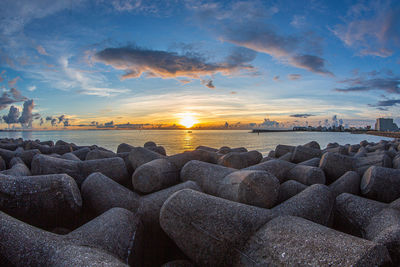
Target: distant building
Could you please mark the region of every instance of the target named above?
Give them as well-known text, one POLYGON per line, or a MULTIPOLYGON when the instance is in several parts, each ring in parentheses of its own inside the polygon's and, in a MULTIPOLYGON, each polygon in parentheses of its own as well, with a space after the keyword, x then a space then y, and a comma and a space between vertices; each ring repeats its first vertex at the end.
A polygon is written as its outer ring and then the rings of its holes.
POLYGON ((382 131, 397 131, 399 130, 398 126, 394 123, 392 118, 378 118, 377 120, 376 118, 375 129, 375 130, 382 131))

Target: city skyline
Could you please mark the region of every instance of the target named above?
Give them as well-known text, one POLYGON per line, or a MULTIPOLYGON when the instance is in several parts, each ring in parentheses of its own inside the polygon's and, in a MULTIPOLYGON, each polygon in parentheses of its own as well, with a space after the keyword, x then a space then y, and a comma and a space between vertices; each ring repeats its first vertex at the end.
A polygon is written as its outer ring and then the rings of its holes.
POLYGON ((108 123, 172 127, 193 126, 225 128, 226 122, 234 128, 261 126, 276 128, 286 128, 298 125, 322 125, 338 123, 357 126, 373 125, 377 117, 392 117, 397 121, 400 101, 400 54, 400 4, 395 1, 225 1, 140 1, 127 0, 14 1, 5 0, 0 3, 0 85, 4 94, 0 97, 0 113, 3 123, 26 128, 67 128, 91 127, 108 123))

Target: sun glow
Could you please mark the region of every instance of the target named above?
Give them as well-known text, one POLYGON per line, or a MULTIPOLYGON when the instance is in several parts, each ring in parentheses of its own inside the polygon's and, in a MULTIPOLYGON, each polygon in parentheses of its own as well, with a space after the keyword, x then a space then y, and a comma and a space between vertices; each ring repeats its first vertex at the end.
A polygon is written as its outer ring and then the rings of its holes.
POLYGON ((180 124, 186 127, 186 128, 190 128, 197 123, 199 122, 194 118, 192 114, 186 113, 182 115, 182 118, 179 123, 180 124))

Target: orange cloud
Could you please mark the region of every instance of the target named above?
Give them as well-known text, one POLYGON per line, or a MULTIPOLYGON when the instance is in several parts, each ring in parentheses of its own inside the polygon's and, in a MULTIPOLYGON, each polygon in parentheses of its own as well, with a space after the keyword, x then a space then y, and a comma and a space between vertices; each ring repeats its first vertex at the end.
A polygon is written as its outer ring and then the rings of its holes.
MULTIPOLYGON (((156 77, 165 79, 174 78, 186 78, 203 80, 201 77, 213 75, 217 73, 224 75, 230 75, 244 70, 251 71, 255 68, 247 63, 255 58, 254 57, 242 56, 229 57, 226 62, 214 63, 208 63, 199 57, 193 57, 185 55, 178 55, 177 53, 171 52, 152 50, 148 50, 135 47, 123 47, 119 48, 107 48, 99 52, 95 56, 95 61, 109 65, 116 69, 125 71, 126 73, 122 75, 122 79, 137 78, 144 76, 151 78, 156 77)), ((248 53, 248 51, 235 51, 235 53, 248 53)), ((213 83, 204 84, 209 87, 213 83)))

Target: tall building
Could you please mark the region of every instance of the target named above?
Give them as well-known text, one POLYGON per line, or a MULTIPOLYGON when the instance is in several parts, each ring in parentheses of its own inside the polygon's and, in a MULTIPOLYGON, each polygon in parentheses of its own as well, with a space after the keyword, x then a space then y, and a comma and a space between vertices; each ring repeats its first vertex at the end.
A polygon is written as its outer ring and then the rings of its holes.
POLYGON ((378 118, 376 119, 375 130, 382 131, 397 131, 399 130, 398 126, 394 123, 392 118, 378 118))

